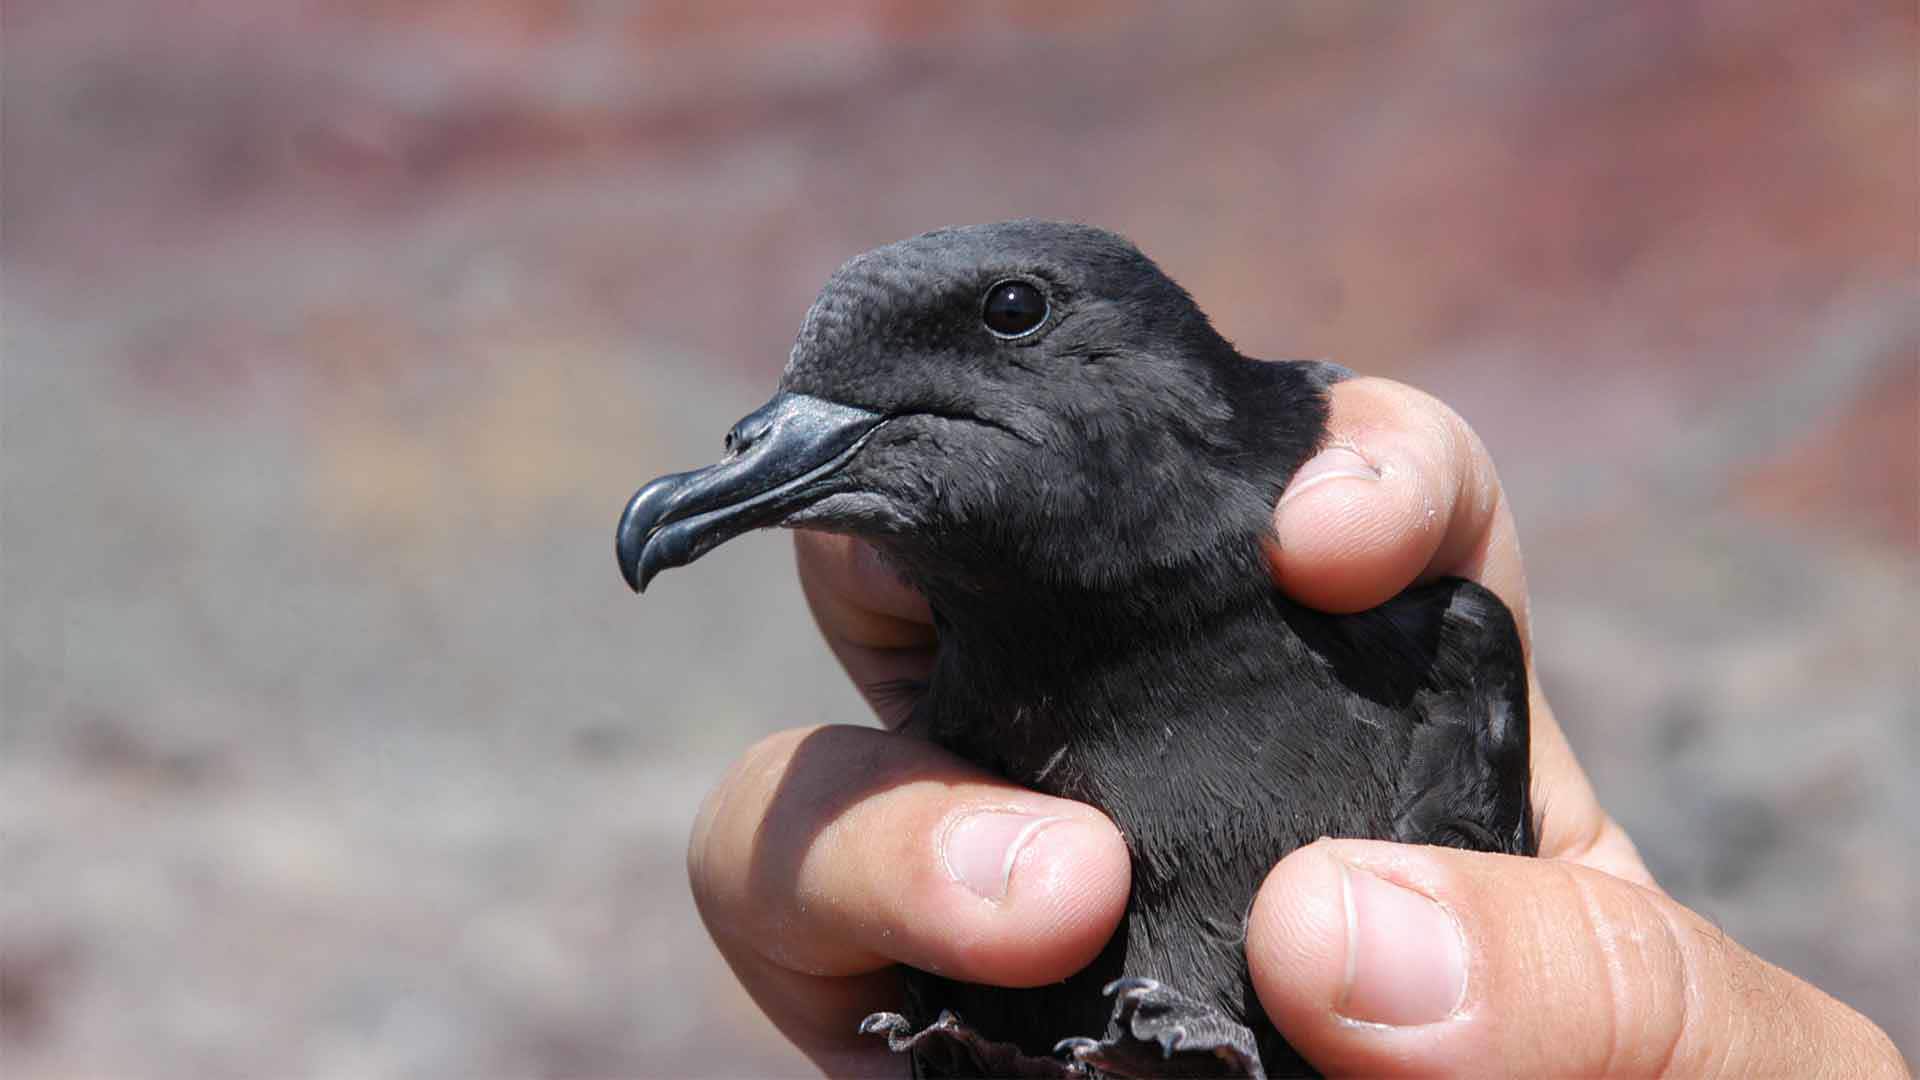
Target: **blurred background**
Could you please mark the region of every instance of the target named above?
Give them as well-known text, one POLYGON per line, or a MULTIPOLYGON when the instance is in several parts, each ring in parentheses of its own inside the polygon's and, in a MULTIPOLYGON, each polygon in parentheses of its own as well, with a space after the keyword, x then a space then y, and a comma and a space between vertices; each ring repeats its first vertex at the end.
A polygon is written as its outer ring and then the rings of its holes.
POLYGON ((754 1076, 805 1071, 736 988, 699 927, 683 878, 683 837, 704 791, 755 736, 788 725, 867 719, 808 623, 781 535, 743 539, 635 600, 614 571, 612 525, 639 482, 712 459, 729 424, 767 395, 811 296, 842 259, 939 225, 1033 215, 1086 220, 1129 233, 1252 355, 1329 357, 1432 389, 1471 419, 1500 463, 1527 543, 1542 678, 1602 794, 1668 887, 1744 943, 1865 1011, 1920 1056, 1920 801, 1915 629, 1920 484, 1916 13, 1912 3, 1153 4, 615 3, 604 0, 212 0, 191 4, 5 0, 3 461, 4 731, 0 735, 0 1055, 7 1076, 754 1076))

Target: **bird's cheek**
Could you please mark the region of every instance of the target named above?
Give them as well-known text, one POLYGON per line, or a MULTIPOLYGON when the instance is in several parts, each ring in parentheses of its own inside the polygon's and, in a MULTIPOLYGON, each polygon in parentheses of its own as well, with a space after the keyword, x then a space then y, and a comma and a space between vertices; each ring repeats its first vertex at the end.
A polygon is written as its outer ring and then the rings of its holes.
POLYGON ((792 528, 806 528, 866 537, 886 536, 909 531, 921 523, 912 506, 890 495, 868 490, 834 493, 788 516, 783 525, 792 528))

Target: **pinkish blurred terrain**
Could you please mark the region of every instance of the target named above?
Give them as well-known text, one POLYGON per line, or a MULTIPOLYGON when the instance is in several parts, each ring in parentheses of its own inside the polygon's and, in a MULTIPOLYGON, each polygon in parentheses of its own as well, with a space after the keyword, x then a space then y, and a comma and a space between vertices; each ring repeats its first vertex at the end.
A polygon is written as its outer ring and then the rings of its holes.
POLYGON ((745 1076, 805 1071, 739 992, 698 926, 681 869, 686 825, 725 763, 763 731, 864 716, 807 621, 781 537, 742 541, 634 601, 609 553, 614 517, 638 481, 708 459, 731 421, 765 396, 813 291, 851 253, 937 225, 1029 215, 1085 219, 1130 233, 1253 355, 1324 355, 1425 386, 1462 409, 1492 447, 1522 519, 1543 680, 1599 788, 1668 887, 1758 951, 1865 1011, 1920 1055, 1917 612, 1920 478, 1916 14, 1912 3, 1017 5, 824 4, 225 0, 196 4, 4 2, 4 393, 0 395, 4 680, 0 682, 0 1057, 8 1076, 745 1076))

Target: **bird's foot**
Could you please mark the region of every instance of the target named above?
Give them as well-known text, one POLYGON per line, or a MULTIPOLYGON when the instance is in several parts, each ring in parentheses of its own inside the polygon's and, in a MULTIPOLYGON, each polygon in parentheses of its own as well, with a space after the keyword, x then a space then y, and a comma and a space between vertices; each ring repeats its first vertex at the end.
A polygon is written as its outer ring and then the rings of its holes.
POLYGON ((1264 1080, 1265 1074, 1252 1032, 1215 1007, 1203 1004, 1151 979, 1132 977, 1110 982, 1103 992, 1116 997, 1112 1026, 1119 1034, 1106 1040, 1079 1038, 1063 1040, 1054 1051, 1101 1077, 1242 1077, 1264 1080))
POLYGON ((1061 1059, 1028 1055, 1012 1044, 985 1038, 965 1024, 951 1010, 943 1010, 933 1023, 915 1033, 910 1022, 900 1013, 880 1012, 865 1017, 858 1030, 863 1034, 884 1036, 891 1051, 913 1054, 915 1077, 1029 1077, 1056 1080, 1083 1080, 1088 1074, 1084 1067, 1061 1059))

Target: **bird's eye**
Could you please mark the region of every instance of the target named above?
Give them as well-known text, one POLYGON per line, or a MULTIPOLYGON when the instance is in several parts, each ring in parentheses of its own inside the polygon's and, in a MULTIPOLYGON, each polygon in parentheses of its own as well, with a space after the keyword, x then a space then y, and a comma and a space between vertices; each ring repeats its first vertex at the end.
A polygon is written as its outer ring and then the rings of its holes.
POLYGON ((1024 281, 1016 280, 1005 280, 995 284, 988 290, 983 304, 982 319, 989 331, 1003 339, 1023 338, 1040 327, 1048 315, 1047 299, 1038 288, 1024 281))

